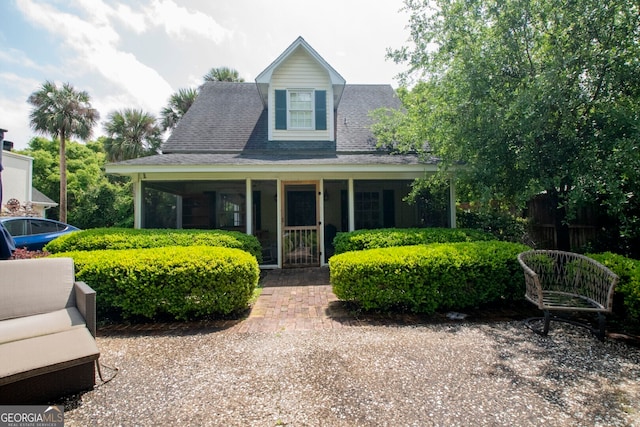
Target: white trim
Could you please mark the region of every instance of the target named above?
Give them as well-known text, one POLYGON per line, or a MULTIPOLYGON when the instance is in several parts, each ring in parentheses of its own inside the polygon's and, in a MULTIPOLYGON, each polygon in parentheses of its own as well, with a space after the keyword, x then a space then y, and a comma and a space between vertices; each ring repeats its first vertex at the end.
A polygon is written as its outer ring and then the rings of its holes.
POLYGON ((326 265, 325 260, 326 256, 325 239, 324 233, 325 227, 325 219, 324 214, 325 210, 324 201, 324 194, 325 190, 324 185, 324 178, 321 178, 318 185, 320 193, 319 200, 319 216, 318 220, 320 224, 319 228, 318 237, 320 245, 320 265, 322 266, 326 265))
POLYGON ((246 203, 245 209, 246 213, 246 219, 245 217, 246 225, 246 234, 250 235, 254 235, 253 224, 253 197, 252 182, 251 178, 247 178, 245 183, 246 203))
POLYGON ((286 93, 287 111, 287 130, 315 130, 315 90, 307 88, 294 88, 290 89, 287 89, 286 93), (294 110, 291 105, 291 96, 293 93, 298 94, 310 94, 310 110, 296 109, 294 110), (308 111, 311 115, 311 121, 310 126, 294 126, 292 123, 292 111, 301 112, 306 112, 308 111))
POLYGON ((282 247, 283 243, 282 239, 283 229, 283 223, 282 200, 283 195, 282 188, 282 180, 278 178, 276 181, 276 197, 277 201, 276 205, 277 239, 277 264, 278 268, 282 268, 282 247))
POLYGON ((143 202, 142 181, 139 174, 138 174, 133 177, 133 182, 134 208, 134 228, 142 228, 143 224, 142 212, 143 210, 143 202))
POLYGON ((355 198, 354 183, 354 179, 350 178, 348 181, 348 217, 349 231, 355 231, 355 198))

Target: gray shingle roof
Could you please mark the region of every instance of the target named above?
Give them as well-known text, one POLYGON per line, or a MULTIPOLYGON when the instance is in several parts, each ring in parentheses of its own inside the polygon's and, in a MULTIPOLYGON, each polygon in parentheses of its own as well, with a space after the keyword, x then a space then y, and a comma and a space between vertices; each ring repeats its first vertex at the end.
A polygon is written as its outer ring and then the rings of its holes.
POLYGON ((42 204, 49 204, 55 206, 59 205, 58 204, 47 196, 34 187, 32 187, 32 202, 34 202, 42 204))
POLYGON ((292 154, 287 152, 277 153, 255 152, 253 153, 221 153, 217 154, 207 153, 171 153, 139 158, 125 161, 118 163, 119 166, 212 166, 226 165, 236 166, 262 165, 267 164, 276 166, 281 165, 399 165, 436 164, 435 159, 426 162, 418 160, 416 155, 393 155, 386 153, 372 153, 328 154, 311 153, 307 155, 296 153, 292 154))
POLYGON ((164 153, 245 153, 258 151, 267 152, 274 156, 292 155, 304 145, 304 152, 325 152, 338 153, 375 152, 375 140, 370 130, 372 119, 368 116, 370 111, 381 107, 400 108, 401 104, 392 87, 388 85, 346 85, 339 106, 336 117, 336 143, 323 141, 298 143, 268 140, 267 111, 263 106, 255 83, 208 82, 203 85, 196 100, 162 148, 164 153))

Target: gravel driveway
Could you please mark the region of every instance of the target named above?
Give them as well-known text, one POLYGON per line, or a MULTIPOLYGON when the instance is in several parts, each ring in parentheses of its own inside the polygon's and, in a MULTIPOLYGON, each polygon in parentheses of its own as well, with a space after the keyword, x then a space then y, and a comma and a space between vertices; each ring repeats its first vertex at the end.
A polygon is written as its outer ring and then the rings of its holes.
MULTIPOLYGON (((517 321, 470 323, 445 322, 413 326, 346 326, 341 329, 240 333, 233 327, 225 329, 205 328, 159 333, 115 333, 97 338, 103 364, 120 369, 114 379, 66 403, 65 426, 108 425, 117 426, 453 426, 640 426, 640 349, 610 340, 602 344, 581 328, 556 323, 547 339, 534 334, 517 321)), ((114 372, 103 366, 105 377, 114 372)))

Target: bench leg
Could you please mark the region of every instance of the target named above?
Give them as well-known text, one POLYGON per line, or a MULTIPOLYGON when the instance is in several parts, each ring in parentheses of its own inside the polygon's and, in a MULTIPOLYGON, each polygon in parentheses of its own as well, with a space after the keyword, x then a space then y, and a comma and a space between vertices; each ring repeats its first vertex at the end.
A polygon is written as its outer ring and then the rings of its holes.
POLYGON ((606 317, 604 313, 603 313, 598 312, 598 330, 596 334, 596 335, 599 340, 604 342, 606 335, 606 317))
POLYGON ((544 315, 544 325, 543 330, 541 334, 544 336, 547 336, 549 331, 550 325, 551 316, 549 310, 545 310, 543 311, 544 315))

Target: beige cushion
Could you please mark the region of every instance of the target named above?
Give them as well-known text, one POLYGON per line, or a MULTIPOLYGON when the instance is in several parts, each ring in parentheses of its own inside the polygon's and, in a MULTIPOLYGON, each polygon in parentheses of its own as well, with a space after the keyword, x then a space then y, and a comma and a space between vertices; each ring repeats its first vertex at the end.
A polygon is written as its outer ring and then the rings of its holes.
POLYGON ((74 266, 72 258, 39 258, 41 259, 9 260, 0 262, 0 320, 56 311, 75 305, 75 295, 73 291, 74 279, 74 266))
POLYGON ((10 342, 0 345, 0 385, 11 383, 23 379, 83 364, 98 359, 99 353, 95 340, 86 328, 74 328, 67 331, 46 335, 24 340, 10 342))
POLYGON ((0 321, 0 344, 65 331, 77 327, 85 327, 85 321, 81 314, 75 307, 72 307, 48 313, 0 321))

